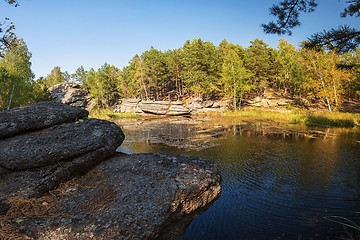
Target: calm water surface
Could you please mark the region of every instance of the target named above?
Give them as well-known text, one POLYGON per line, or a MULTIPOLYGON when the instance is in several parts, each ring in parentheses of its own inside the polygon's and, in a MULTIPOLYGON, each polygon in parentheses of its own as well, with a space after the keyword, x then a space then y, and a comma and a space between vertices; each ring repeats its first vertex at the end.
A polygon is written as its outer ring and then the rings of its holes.
MULTIPOLYGON (((191 223, 183 237, 184 240, 193 239, 296 239, 349 239, 351 234, 357 234, 355 240, 359 238, 360 234, 328 220, 332 216, 339 216, 348 218, 360 224, 360 198, 360 138, 359 131, 345 131, 333 129, 326 130, 331 136, 326 135, 319 138, 300 137, 296 135, 290 135, 266 133, 252 129, 243 130, 240 126, 232 126, 233 130, 205 141, 213 146, 205 149, 192 150, 170 147, 164 144, 155 144, 143 139, 144 129, 142 133, 124 130, 130 141, 124 143, 122 150, 126 152, 162 152, 197 156, 217 163, 220 167, 223 179, 222 186, 222 195, 209 209, 191 223)), ((185 131, 188 126, 173 124, 174 128, 178 127, 185 131)))

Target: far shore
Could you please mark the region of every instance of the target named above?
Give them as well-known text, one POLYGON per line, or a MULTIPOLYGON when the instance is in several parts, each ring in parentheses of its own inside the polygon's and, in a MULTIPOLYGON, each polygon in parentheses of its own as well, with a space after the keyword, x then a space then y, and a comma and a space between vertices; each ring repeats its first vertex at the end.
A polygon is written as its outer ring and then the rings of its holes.
MULTIPOLYGON (((234 118, 238 118, 247 121, 272 121, 284 124, 296 124, 304 126, 331 127, 360 128, 360 113, 340 112, 341 111, 329 112, 322 110, 317 111, 300 109, 275 109, 253 108, 247 108, 249 109, 234 111, 226 111, 200 112, 184 116, 194 119, 203 119, 234 118)), ((139 119, 149 119, 172 118, 168 116, 151 114, 140 114, 132 112, 122 113, 115 113, 110 109, 93 109, 88 117, 104 119, 112 121, 125 120, 131 121, 139 119)))

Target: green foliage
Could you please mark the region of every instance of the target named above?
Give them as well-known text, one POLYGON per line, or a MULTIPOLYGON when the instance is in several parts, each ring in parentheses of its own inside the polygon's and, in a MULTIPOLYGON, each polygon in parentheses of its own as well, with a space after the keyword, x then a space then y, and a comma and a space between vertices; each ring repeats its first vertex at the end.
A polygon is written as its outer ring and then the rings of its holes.
POLYGON ((83 66, 80 66, 80 67, 76 69, 75 73, 71 74, 71 79, 76 83, 81 84, 85 84, 86 80, 88 76, 88 72, 86 71, 85 70, 83 66))
POLYGON ((290 89, 292 94, 297 94, 301 96, 302 89, 301 89, 304 79, 303 74, 302 67, 299 62, 300 58, 300 53, 294 48, 296 47, 288 43, 285 39, 281 39, 279 42, 277 54, 277 60, 279 64, 279 74, 275 81, 273 81, 273 87, 276 87, 278 89, 284 89, 286 94, 290 89))
POLYGON ((46 77, 41 79, 41 81, 39 81, 39 85, 40 83, 44 89, 47 89, 57 84, 70 81, 69 80, 69 74, 66 72, 61 72, 61 70, 59 66, 57 66, 52 69, 51 73, 46 76, 46 77))
POLYGON ((240 101, 239 108, 241 108, 241 102, 243 98, 243 95, 253 89, 254 86, 251 84, 249 80, 254 74, 247 69, 246 69, 242 60, 236 50, 236 46, 232 44, 229 45, 223 44, 222 49, 223 60, 221 76, 221 81, 223 85, 223 90, 225 91, 225 95, 233 98, 233 106, 234 110, 237 110, 237 106, 238 98, 240 101))
POLYGON ((118 88, 119 78, 119 69, 106 63, 100 68, 99 68, 97 72, 93 69, 88 72, 86 80, 85 79, 84 84, 89 91, 90 91, 90 96, 97 100, 97 104, 103 107, 105 106, 109 106, 117 100, 119 96, 118 88))
POLYGON ((342 69, 349 72, 351 77, 347 79, 342 81, 342 85, 345 92, 344 91, 344 96, 348 99, 354 98, 358 100, 359 98, 360 100, 360 49, 356 49, 356 50, 343 54, 340 62, 341 63, 337 65, 342 69))
MULTIPOLYGON (((14 24, 12 22, 8 23, 10 19, 6 17, 4 21, 2 22, 0 22, 0 32, 2 35, 0 38, 0 58, 4 57, 8 49, 15 45, 17 40, 16 37, 15 33, 13 32, 15 28, 14 24)), ((18 6, 18 4, 16 0, 4 0, 10 5, 12 5, 16 7, 18 6)))
POLYGON ((149 91, 154 93, 153 99, 159 100, 159 97, 164 95, 164 91, 160 88, 165 84, 167 77, 167 72, 165 59, 165 55, 160 51, 152 47, 149 51, 145 51, 142 56, 143 60, 143 72, 149 91))
POLYGON ((344 93, 343 88, 342 81, 346 81, 350 78, 349 74, 345 71, 339 69, 337 64, 340 62, 340 57, 334 52, 327 52, 322 49, 318 50, 310 49, 302 49, 301 53, 305 74, 307 77, 307 83, 303 85, 307 85, 308 89, 307 93, 315 97, 324 99, 328 107, 330 112, 339 106, 341 101, 341 97, 344 93))
POLYGON ((349 127, 351 128, 355 126, 355 124, 353 120, 349 119, 335 119, 329 118, 322 116, 308 116, 307 115, 306 120, 307 125, 317 125, 326 126, 345 127, 349 127))
POLYGON ((268 85, 270 79, 275 77, 273 75, 274 71, 271 71, 271 67, 274 65, 271 56, 272 49, 268 47, 268 44, 258 39, 253 40, 255 41, 250 41, 251 45, 246 49, 244 62, 247 69, 249 69, 254 75, 251 81, 253 85, 255 85, 259 92, 260 96, 268 85))
MULTIPOLYGON (((274 5, 270 10, 271 15, 275 16, 277 19, 276 24, 274 21, 267 24, 261 24, 265 33, 276 34, 286 34, 291 35, 292 33, 291 29, 300 25, 299 16, 301 12, 308 13, 314 11, 317 6, 316 0, 282 0, 278 5, 274 5)), ((335 50, 341 52, 345 52, 356 49, 360 43, 360 32, 358 29, 345 25, 343 26, 339 26, 338 29, 332 28, 331 30, 313 34, 307 43, 306 46, 310 48, 320 46, 328 48, 330 50, 335 50)), ((351 0, 346 2, 349 6, 342 11, 341 17, 353 16, 358 17, 360 16, 360 0, 351 0)))
POLYGON ((308 111, 288 111, 286 112, 268 111, 253 109, 248 110, 234 111, 225 113, 224 116, 229 116, 245 118, 248 120, 260 120, 264 121, 266 120, 279 122, 286 123, 296 123, 311 126, 315 126, 326 127, 330 126, 335 127, 340 127, 351 128, 355 126, 359 126, 360 114, 353 114, 337 112, 330 113, 326 112, 309 113, 308 111))
MULTIPOLYGON (((357 93, 360 93, 360 54, 359 50, 343 54, 333 51, 329 52, 321 48, 316 50, 304 48, 297 49, 285 40, 281 39, 276 49, 270 48, 263 40, 255 39, 247 49, 224 40, 217 47, 209 42, 205 42, 200 39, 187 40, 181 48, 163 52, 152 47, 139 55, 135 55, 125 67, 121 70, 106 63, 97 70, 92 69, 87 71, 81 66, 72 74, 62 73, 57 66, 46 78, 40 78, 37 82, 41 89, 45 90, 54 83, 72 80, 83 85, 90 91, 90 95, 97 101, 99 106, 103 107, 112 106, 118 99, 133 97, 150 100, 167 100, 169 92, 181 96, 187 96, 208 99, 227 97, 231 98, 235 110, 242 107, 243 102, 250 94, 262 97, 268 88, 272 88, 285 97, 293 97, 299 105, 309 106, 313 103, 321 104, 325 102, 331 110, 336 109, 346 99, 358 99, 357 93)), ((7 73, 3 72, 4 79, 8 79, 7 73)))
POLYGON ((190 93, 197 95, 199 97, 208 96, 212 94, 217 93, 219 90, 217 83, 219 79, 219 75, 221 64, 221 60, 219 52, 213 44, 209 42, 204 42, 200 39, 195 39, 192 41, 186 41, 182 49, 183 53, 183 66, 182 70, 180 74, 182 79, 184 83, 184 89, 190 93))
POLYGON ((89 116, 91 118, 97 118, 107 120, 114 120, 122 118, 136 118, 140 116, 139 114, 133 112, 121 113, 115 113, 111 110, 107 108, 108 109, 100 108, 95 108, 90 111, 89 116))
POLYGON ((0 61, 0 110, 7 109, 24 105, 39 101, 47 98, 46 94, 41 89, 34 80, 34 75, 31 69, 31 61, 30 63, 31 54, 23 40, 21 39, 16 41, 12 48, 7 50, 6 54, 4 56, 0 61))
POLYGON ((326 217, 324 218, 332 222, 342 225, 342 226, 350 228, 356 230, 356 233, 358 233, 354 236, 347 231, 345 227, 345 230, 348 234, 349 235, 349 239, 359 239, 360 226, 353 221, 347 218, 339 216, 329 216, 331 217, 326 217))
POLYGON ((301 24, 298 18, 301 12, 308 13, 314 11, 317 6, 316 0, 283 0, 277 5, 273 5, 269 12, 277 18, 277 22, 271 22, 267 24, 262 24, 263 29, 265 33, 276 34, 285 34, 292 35, 291 29, 295 27, 300 26, 301 24))

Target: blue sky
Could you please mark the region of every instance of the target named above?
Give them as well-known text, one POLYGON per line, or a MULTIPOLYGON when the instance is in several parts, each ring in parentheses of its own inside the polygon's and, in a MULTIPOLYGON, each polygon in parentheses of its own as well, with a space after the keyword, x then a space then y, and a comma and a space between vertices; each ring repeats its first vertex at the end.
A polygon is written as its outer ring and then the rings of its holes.
POLYGON ((9 17, 16 27, 17 36, 23 38, 32 54, 32 69, 36 77, 45 76, 56 66, 60 66, 62 71, 72 73, 82 64, 86 70, 91 68, 98 69, 106 62, 121 68, 127 65, 130 59, 136 54, 140 54, 152 47, 164 51, 181 47, 186 40, 197 38, 211 42, 217 46, 223 39, 245 47, 249 46, 251 41, 258 38, 263 40, 272 47, 276 47, 279 40, 282 36, 297 47, 299 42, 305 40, 313 33, 346 23, 359 28, 359 19, 353 18, 339 18, 340 12, 346 7, 345 0, 318 0, 319 5, 316 12, 301 17, 302 26, 294 30, 291 37, 287 36, 267 35, 263 33, 260 25, 274 19, 269 13, 269 8, 279 0, 223 0, 219 1, 209 0, 111 0, 104 1, 96 0, 18 0, 20 6, 16 8, 8 5, 4 1, 0 1, 0 13, 2 18, 9 17))

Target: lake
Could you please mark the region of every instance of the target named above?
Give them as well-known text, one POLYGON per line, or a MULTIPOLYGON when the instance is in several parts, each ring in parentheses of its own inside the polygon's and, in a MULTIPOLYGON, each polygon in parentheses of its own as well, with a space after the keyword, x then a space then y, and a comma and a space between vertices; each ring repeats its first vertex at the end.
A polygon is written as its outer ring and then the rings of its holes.
POLYGON ((352 234, 358 239, 360 232, 329 220, 346 221, 337 217, 344 217, 360 225, 360 163, 360 130, 315 128, 307 128, 263 121, 249 122, 238 119, 215 119, 197 120, 186 118, 172 118, 163 120, 153 119, 119 122, 127 138, 119 150, 127 153, 148 152, 159 152, 197 156, 219 164, 223 180, 221 197, 206 211, 192 222, 183 236, 183 240, 194 239, 341 239, 349 239, 352 234))

